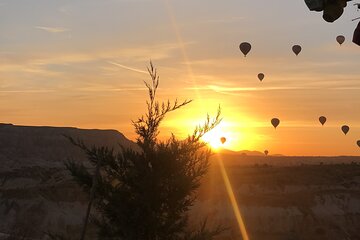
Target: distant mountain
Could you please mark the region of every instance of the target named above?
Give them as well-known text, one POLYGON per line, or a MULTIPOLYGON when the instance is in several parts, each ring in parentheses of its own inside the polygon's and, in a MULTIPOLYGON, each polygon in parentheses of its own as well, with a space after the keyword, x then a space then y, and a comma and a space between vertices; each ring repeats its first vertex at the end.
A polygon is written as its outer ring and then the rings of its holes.
POLYGON ((241 150, 243 151, 238 151, 237 153, 241 155, 254 156, 264 156, 265 154, 259 151, 241 150))
POLYGON ((235 155, 239 153, 237 151, 233 151, 228 149, 220 149, 213 152, 216 154, 222 154, 235 155))
POLYGON ((240 151, 234 151, 226 149, 222 149, 217 152, 217 153, 221 154, 234 155, 253 156, 264 156, 265 154, 259 151, 242 150, 240 151))
POLYGON ((69 158, 78 158, 83 159, 82 151, 73 145, 65 136, 69 136, 82 141, 87 145, 105 146, 119 150, 120 146, 136 148, 137 146, 135 143, 129 140, 121 133, 115 130, 80 129, 69 127, 48 127, 20 126, 9 124, 0 124, 0 155, 1 169, 8 167, 14 168, 16 165, 21 166, 46 166, 50 164, 51 166, 58 165, 69 158))

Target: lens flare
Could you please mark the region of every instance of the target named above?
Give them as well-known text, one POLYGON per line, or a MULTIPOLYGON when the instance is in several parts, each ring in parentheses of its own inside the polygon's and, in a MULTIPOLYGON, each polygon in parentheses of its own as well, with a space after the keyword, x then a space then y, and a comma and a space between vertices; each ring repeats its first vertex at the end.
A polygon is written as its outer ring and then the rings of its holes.
POLYGON ((177 22, 171 3, 167 0, 163 0, 165 7, 171 23, 172 24, 172 28, 176 37, 178 45, 181 51, 182 57, 187 69, 188 75, 192 83, 198 98, 201 99, 200 93, 198 89, 196 78, 194 76, 193 70, 187 53, 184 41, 178 26, 177 22))
POLYGON ((249 240, 249 237, 246 230, 245 224, 241 215, 241 213, 238 205, 236 199, 232 186, 227 173, 222 159, 220 155, 218 153, 217 158, 220 168, 221 173, 225 184, 226 190, 234 212, 243 240, 249 240))
MULTIPOLYGON (((176 19, 169 1, 167 0, 163 0, 164 4, 165 2, 166 9, 172 24, 173 30, 177 38, 177 40, 183 56, 183 58, 187 67, 188 74, 196 90, 197 89, 197 85, 196 80, 194 77, 193 71, 186 51, 185 45, 177 25, 176 19)), ((245 225, 241 216, 232 187, 221 158, 219 155, 218 159, 220 168, 230 200, 236 218, 242 235, 243 240, 250 240, 246 231, 245 225)), ((213 146, 222 143, 218 140, 221 136, 216 138, 217 140, 215 144, 215 140, 213 146)), ((196 91, 197 96, 201 99, 198 89, 196 91)))

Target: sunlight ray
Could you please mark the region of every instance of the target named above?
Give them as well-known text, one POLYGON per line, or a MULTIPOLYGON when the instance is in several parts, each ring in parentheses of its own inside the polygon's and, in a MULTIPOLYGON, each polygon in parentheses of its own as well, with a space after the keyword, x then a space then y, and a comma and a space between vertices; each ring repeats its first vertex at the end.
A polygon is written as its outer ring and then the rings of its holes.
POLYGON ((223 179, 225 184, 226 190, 234 212, 242 237, 243 240, 249 240, 249 236, 248 236, 244 221, 241 214, 231 183, 227 173, 222 159, 220 154, 218 154, 217 157, 223 179))
POLYGON ((177 41, 185 64, 187 69, 187 72, 192 83, 195 91, 198 98, 201 99, 200 92, 197 88, 198 88, 197 82, 192 69, 191 62, 186 51, 185 43, 184 42, 178 26, 177 22, 173 9, 169 0, 163 0, 165 6, 169 17, 171 22, 172 28, 176 36, 177 41))

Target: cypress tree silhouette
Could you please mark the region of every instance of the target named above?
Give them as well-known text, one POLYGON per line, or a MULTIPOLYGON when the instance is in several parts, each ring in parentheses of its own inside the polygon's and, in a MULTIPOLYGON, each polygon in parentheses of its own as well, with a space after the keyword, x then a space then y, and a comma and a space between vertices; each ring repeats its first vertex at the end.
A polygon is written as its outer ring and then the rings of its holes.
POLYGON ((188 211, 196 199, 196 192, 200 185, 200 181, 207 171, 209 166, 209 158, 211 154, 205 143, 201 141, 201 137, 216 126, 221 120, 220 116, 221 112, 219 107, 216 117, 212 119, 208 115, 204 124, 196 127, 193 133, 183 140, 179 140, 173 135, 166 141, 158 141, 159 127, 166 114, 187 105, 192 100, 186 100, 180 103, 176 100, 173 104, 169 101, 160 103, 155 99, 159 83, 158 73, 150 61, 149 73, 152 81, 144 83, 148 89, 149 99, 147 103, 147 112, 133 123, 137 136, 137 144, 140 150, 122 148, 121 152, 115 153, 113 149, 102 147, 87 147, 83 142, 70 138, 72 143, 84 150, 94 169, 99 169, 95 173, 90 171, 83 165, 74 161, 68 161, 65 165, 78 184, 82 186, 85 191, 91 195, 89 213, 92 201, 96 210, 90 217, 91 221, 99 228, 98 234, 100 239, 143 240, 208 240, 219 234, 224 229, 218 225, 209 231, 206 226, 206 220, 201 223, 197 229, 190 229, 188 221, 188 211))

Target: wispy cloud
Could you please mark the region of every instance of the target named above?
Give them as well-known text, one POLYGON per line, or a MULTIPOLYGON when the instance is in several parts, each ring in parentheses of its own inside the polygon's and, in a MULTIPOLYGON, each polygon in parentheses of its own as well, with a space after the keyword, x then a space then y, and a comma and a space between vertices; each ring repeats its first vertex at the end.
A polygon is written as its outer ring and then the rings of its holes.
POLYGON ((143 87, 125 87, 115 88, 97 87, 99 88, 91 87, 84 87, 86 88, 81 88, 75 89, 76 91, 87 92, 121 92, 138 91, 146 91, 147 89, 143 87))
POLYGON ((29 89, 23 90, 19 89, 17 90, 0 90, 1 93, 46 93, 55 92, 55 90, 45 89, 29 89))
POLYGON ((139 91, 143 91, 148 90, 144 87, 134 87, 126 86, 122 87, 112 88, 105 86, 90 86, 86 87, 74 88, 69 89, 65 88, 57 89, 0 89, 0 93, 56 93, 54 92, 60 93, 64 90, 66 89, 67 93, 72 92, 120 92, 139 91))
POLYGON ((147 72, 142 70, 127 66, 111 61, 108 61, 108 63, 124 69, 140 73, 147 74, 149 73, 147 72))
POLYGON ((204 21, 204 23, 231 23, 240 21, 245 20, 245 17, 229 17, 231 18, 215 19, 209 19, 204 21))
POLYGON ((23 52, 19 53, 3 52, 0 53, 0 57, 2 61, 0 71, 4 65, 39 65, 62 64, 86 63, 98 61, 103 61, 106 63, 110 61, 118 65, 125 66, 116 62, 119 57, 126 59, 133 62, 142 63, 147 62, 151 59, 157 61, 170 58, 178 48, 177 44, 171 43, 166 43, 162 44, 158 44, 144 47, 143 46, 122 48, 115 48, 103 50, 102 48, 95 48, 90 51, 74 51, 70 52, 61 50, 49 53, 43 52, 33 52, 29 51, 25 53, 23 52))
POLYGON ((254 87, 227 87, 212 85, 206 85, 208 86, 193 87, 187 88, 185 89, 194 90, 210 90, 221 93, 232 92, 241 92, 258 91, 262 91, 281 90, 294 90, 303 89, 307 89, 309 88, 297 86, 293 87, 268 87, 264 88, 254 87))
POLYGON ((34 28, 38 29, 51 33, 61 33, 69 31, 69 29, 62 27, 49 27, 41 26, 37 26, 34 28))

